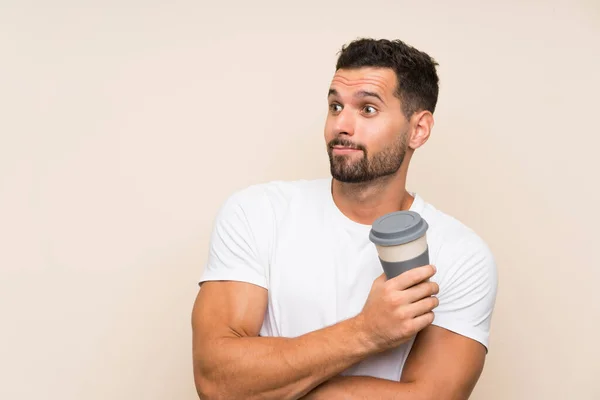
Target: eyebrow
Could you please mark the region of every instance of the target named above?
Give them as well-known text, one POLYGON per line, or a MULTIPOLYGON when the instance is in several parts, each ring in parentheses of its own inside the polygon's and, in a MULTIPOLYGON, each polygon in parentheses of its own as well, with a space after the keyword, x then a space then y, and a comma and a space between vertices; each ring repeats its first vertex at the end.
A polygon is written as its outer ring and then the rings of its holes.
MULTIPOLYGON (((372 97, 376 98, 381 102, 385 104, 385 103, 379 94, 375 92, 373 92, 361 90, 355 94, 355 97, 363 98, 366 97, 372 97)), ((333 96, 338 96, 339 94, 337 90, 335 89, 329 89, 328 93, 328 97, 333 96)))
POLYGON ((380 102, 384 103, 383 99, 382 99, 378 93, 366 91, 358 91, 355 96, 358 97, 362 98, 367 97, 373 97, 377 98, 380 102))

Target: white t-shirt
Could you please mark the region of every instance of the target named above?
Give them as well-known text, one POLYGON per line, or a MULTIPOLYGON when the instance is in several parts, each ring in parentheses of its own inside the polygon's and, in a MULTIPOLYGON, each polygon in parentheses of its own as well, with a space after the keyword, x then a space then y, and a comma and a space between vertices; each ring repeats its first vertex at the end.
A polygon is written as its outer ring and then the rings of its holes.
MULTIPOLYGON (((346 217, 336 206, 331 195, 331 178, 287 182, 279 181, 254 185, 230 195, 218 212, 212 233, 208 261, 200 281, 230 280, 247 282, 266 288, 268 292, 268 306, 260 336, 294 337, 329 326, 358 314, 364 305, 374 280, 383 272, 375 247, 369 239, 370 226, 357 223, 346 217)), ((488 339, 497 286, 497 275, 495 261, 488 247, 478 235, 460 222, 427 204, 417 193, 411 193, 415 198, 410 209, 420 214, 430 224, 427 234, 430 262, 438 269, 432 280, 439 284, 439 306, 434 310, 435 318, 433 324, 473 339, 488 347, 488 339)), ((353 375, 365 375, 398 381, 414 339, 396 348, 368 358, 343 373, 353 375)))

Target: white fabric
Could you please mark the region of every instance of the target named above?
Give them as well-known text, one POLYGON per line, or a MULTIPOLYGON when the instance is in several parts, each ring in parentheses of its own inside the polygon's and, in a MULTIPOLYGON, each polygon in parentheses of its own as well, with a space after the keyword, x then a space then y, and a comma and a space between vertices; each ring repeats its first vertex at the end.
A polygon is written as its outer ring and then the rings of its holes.
MULTIPOLYGON (((211 238, 208 262, 200 281, 229 280, 248 282, 268 289, 268 307, 260 334, 264 336, 294 337, 325 327, 354 316, 360 312, 369 293, 373 280, 382 273, 375 246, 368 240, 370 226, 356 223, 340 212, 331 197, 331 178, 306 181, 272 182, 251 186, 230 196, 221 208, 216 218, 211 238)), ((411 193, 415 198, 411 210, 419 213, 429 224, 427 235, 430 263, 436 266, 438 273, 431 279, 440 285, 439 305, 435 310, 434 324, 473 339, 488 347, 488 339, 497 286, 496 265, 489 248, 479 236, 460 222, 429 205, 417 193, 411 193)), ((399 380, 413 340, 395 349, 366 359, 344 373, 399 380)))

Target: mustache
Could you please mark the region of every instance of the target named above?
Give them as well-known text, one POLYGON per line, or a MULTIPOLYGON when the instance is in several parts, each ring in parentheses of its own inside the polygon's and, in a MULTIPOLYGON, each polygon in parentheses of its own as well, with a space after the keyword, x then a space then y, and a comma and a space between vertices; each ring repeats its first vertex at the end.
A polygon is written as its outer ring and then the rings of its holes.
POLYGON ((363 145, 355 143, 343 138, 335 138, 328 143, 328 148, 332 150, 334 146, 340 146, 352 149, 360 150, 366 153, 366 149, 363 145))

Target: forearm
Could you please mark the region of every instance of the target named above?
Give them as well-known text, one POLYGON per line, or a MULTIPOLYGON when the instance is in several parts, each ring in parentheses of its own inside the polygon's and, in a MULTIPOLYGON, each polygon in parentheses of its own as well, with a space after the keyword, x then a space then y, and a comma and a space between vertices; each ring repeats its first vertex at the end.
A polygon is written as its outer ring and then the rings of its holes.
POLYGON ((365 376, 338 376, 320 385, 303 398, 303 400, 359 400, 375 398, 385 400, 420 400, 428 398, 425 392, 414 383, 394 381, 365 376))
POLYGON ((332 326, 294 338, 254 337, 231 337, 212 340, 205 347, 204 354, 199 355, 196 367, 196 378, 205 399, 222 398, 298 399, 326 380, 338 374, 376 351, 374 347, 362 332, 359 319, 353 318, 332 326))

